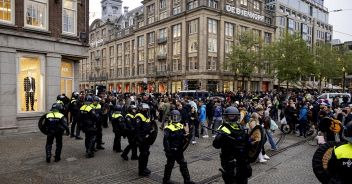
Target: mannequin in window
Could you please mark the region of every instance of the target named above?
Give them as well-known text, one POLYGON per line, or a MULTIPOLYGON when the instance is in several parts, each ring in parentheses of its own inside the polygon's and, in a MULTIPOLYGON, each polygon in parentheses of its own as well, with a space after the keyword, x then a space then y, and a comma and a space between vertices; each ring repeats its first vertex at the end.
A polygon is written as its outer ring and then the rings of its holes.
POLYGON ((35 78, 32 77, 32 74, 29 70, 27 73, 27 77, 24 78, 24 89, 25 93, 26 107, 26 111, 29 111, 29 104, 30 102, 31 110, 32 111, 34 111, 34 104, 35 86, 35 78))

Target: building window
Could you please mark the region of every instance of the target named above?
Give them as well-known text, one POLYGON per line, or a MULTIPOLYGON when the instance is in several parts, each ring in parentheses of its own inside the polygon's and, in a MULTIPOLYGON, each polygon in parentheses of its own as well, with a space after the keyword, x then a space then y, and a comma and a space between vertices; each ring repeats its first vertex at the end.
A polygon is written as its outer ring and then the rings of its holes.
POLYGON ((216 70, 216 67, 217 57, 214 57, 208 56, 208 60, 207 67, 208 65, 208 70, 216 70))
POLYGON ((149 18, 148 16, 147 23, 147 24, 151 24, 154 23, 154 16, 150 16, 149 18))
POLYGON ((148 44, 152 44, 156 41, 155 40, 154 32, 150 32, 152 33, 148 33, 147 36, 147 40, 148 44))
POLYGON ((208 19, 208 32, 210 33, 217 34, 217 21, 212 19, 208 19))
POLYGON ((148 15, 154 14, 155 9, 154 8, 154 4, 147 6, 147 11, 148 15))
POLYGON ((31 27, 43 29, 47 29, 48 13, 47 15, 48 9, 48 0, 29 0, 25 1, 25 25, 31 27))
POLYGON ((228 54, 232 52, 232 49, 234 42, 229 40, 225 40, 225 54, 228 54))
POLYGON ((181 36, 181 24, 176 24, 178 25, 174 25, 173 28, 173 38, 176 38, 181 36))
POLYGON ((159 20, 161 20, 167 18, 168 14, 167 13, 169 12, 166 11, 161 13, 160 12, 159 20))
POLYGON ((138 47, 144 47, 144 36, 139 36, 138 39, 138 47))
POLYGON ((198 20, 192 20, 194 21, 190 21, 189 24, 189 34, 193 34, 198 33, 198 20))
POLYGON ((174 42, 173 45, 173 55, 180 55, 181 53, 181 42, 177 41, 178 42, 174 42))
POLYGON ((138 61, 144 61, 145 57, 145 55, 144 50, 142 50, 138 52, 138 61))
POLYGON ((225 36, 232 37, 233 37, 234 31, 234 25, 230 23, 225 23, 225 36))
MULTIPOLYGON (((18 112, 22 113, 23 112, 40 112, 44 111, 44 101, 43 94, 44 90, 43 86, 44 78, 44 74, 42 65, 44 62, 44 57, 35 55, 20 55, 18 60, 18 64, 19 68, 17 75, 17 89, 18 112)), ((73 71, 68 68, 67 72, 73 71)), ((66 73, 66 68, 65 71, 66 73)))
POLYGON ((167 0, 160 0, 160 9, 162 9, 166 8, 167 2, 167 0))
POLYGON ((73 83, 74 73, 73 66, 73 62, 71 61, 62 61, 61 66, 61 94, 72 94, 74 86, 73 83))
POLYGON ((213 37, 209 37, 208 40, 208 51, 211 52, 217 52, 217 39, 213 37))
POLYGON ((75 34, 76 34, 76 27, 77 20, 76 22, 77 16, 77 1, 75 0, 65 0, 63 1, 62 24, 62 30, 64 33, 75 34))
POLYGON ((253 3, 253 9, 259 11, 260 9, 260 4, 258 0, 254 0, 253 3))
POLYGON ((216 9, 218 8, 218 0, 208 0, 208 6, 216 9))
POLYGON ((182 69, 182 64, 180 59, 173 59, 173 69, 174 73, 176 71, 181 71, 182 69))
POLYGON ((270 33, 265 32, 264 35, 265 38, 264 39, 265 43, 271 43, 272 41, 272 34, 270 33))
POLYGON ((153 62, 154 60, 155 49, 153 48, 149 48, 148 51, 148 60, 149 62, 153 62))
POLYGON ((199 3, 198 5, 198 0, 189 0, 188 5, 187 3, 188 10, 190 10, 198 7, 199 3))
POLYGON ((167 38, 167 30, 165 27, 164 29, 160 29, 159 32, 159 39, 162 39, 167 38))
POLYGON ((173 15, 175 15, 181 13, 181 6, 177 6, 179 7, 174 7, 173 10, 173 15))
POLYGON ((198 57, 190 57, 188 58, 189 62, 189 70, 197 70, 198 68, 198 57))
POLYGON ((247 3, 248 0, 240 0, 240 4, 244 6, 247 6, 248 1, 247 3))
POLYGON ((198 38, 196 37, 191 37, 193 38, 189 38, 189 46, 188 44, 189 50, 188 48, 189 53, 197 52, 198 50, 198 38))
POLYGON ((14 23, 14 17, 13 19, 14 13, 14 0, 0 0, 0 22, 4 21, 5 22, 14 23))

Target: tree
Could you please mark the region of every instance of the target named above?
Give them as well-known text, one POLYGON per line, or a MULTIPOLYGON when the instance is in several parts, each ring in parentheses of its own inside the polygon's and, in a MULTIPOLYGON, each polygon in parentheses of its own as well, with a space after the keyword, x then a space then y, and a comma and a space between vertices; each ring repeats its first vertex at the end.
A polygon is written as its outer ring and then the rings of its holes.
POLYGON ((276 70, 276 77, 281 81, 287 81, 287 88, 289 83, 296 82, 301 79, 301 77, 307 76, 315 72, 314 58, 308 47, 306 43, 300 36, 296 34, 292 35, 286 32, 285 36, 281 39, 268 46, 264 48, 264 55, 266 60, 270 61, 276 70))
POLYGON ((252 72, 253 74, 256 68, 261 68, 261 54, 260 49, 262 45, 262 40, 251 32, 245 32, 240 35, 238 42, 238 44, 233 45, 232 50, 228 55, 227 61, 227 65, 231 66, 230 69, 237 75, 242 76, 242 90, 245 88, 244 83, 245 77, 247 77, 249 82, 252 72))

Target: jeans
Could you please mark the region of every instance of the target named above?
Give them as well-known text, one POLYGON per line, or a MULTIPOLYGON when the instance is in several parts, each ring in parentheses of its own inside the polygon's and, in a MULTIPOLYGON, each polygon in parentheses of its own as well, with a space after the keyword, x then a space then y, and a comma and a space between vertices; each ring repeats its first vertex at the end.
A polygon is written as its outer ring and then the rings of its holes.
POLYGON ((202 128, 203 132, 203 135, 208 135, 208 132, 206 127, 207 125, 206 126, 206 121, 202 122, 201 123, 202 128))
POLYGON ((275 150, 276 149, 277 149, 275 141, 273 139, 273 134, 271 130, 267 129, 265 129, 266 134, 269 142, 271 146, 271 149, 275 150))
MULTIPOLYGON (((222 122, 222 119, 219 119, 215 118, 214 121, 214 127, 213 127, 216 131, 222 122)), ((217 133, 216 132, 216 134, 217 134, 217 133)))

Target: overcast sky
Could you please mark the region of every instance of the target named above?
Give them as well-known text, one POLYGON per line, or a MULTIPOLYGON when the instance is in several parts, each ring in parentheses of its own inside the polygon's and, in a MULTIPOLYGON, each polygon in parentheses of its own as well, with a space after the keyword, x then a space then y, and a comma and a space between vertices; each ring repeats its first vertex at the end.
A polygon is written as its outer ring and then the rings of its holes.
MULTIPOLYGON (((333 38, 335 39, 339 39, 342 41, 352 41, 352 5, 352 0, 325 0, 325 5, 329 10, 329 11, 333 10, 342 9, 345 11, 335 12, 331 12, 330 14, 330 18, 329 23, 333 25, 334 32, 333 33, 333 38)), ((101 16, 101 3, 100 5, 101 0, 89 0, 90 4, 90 21, 91 23, 94 19, 102 17, 101 16)), ((123 6, 128 6, 130 10, 137 7, 141 5, 141 0, 124 0, 123 2, 123 6)))

